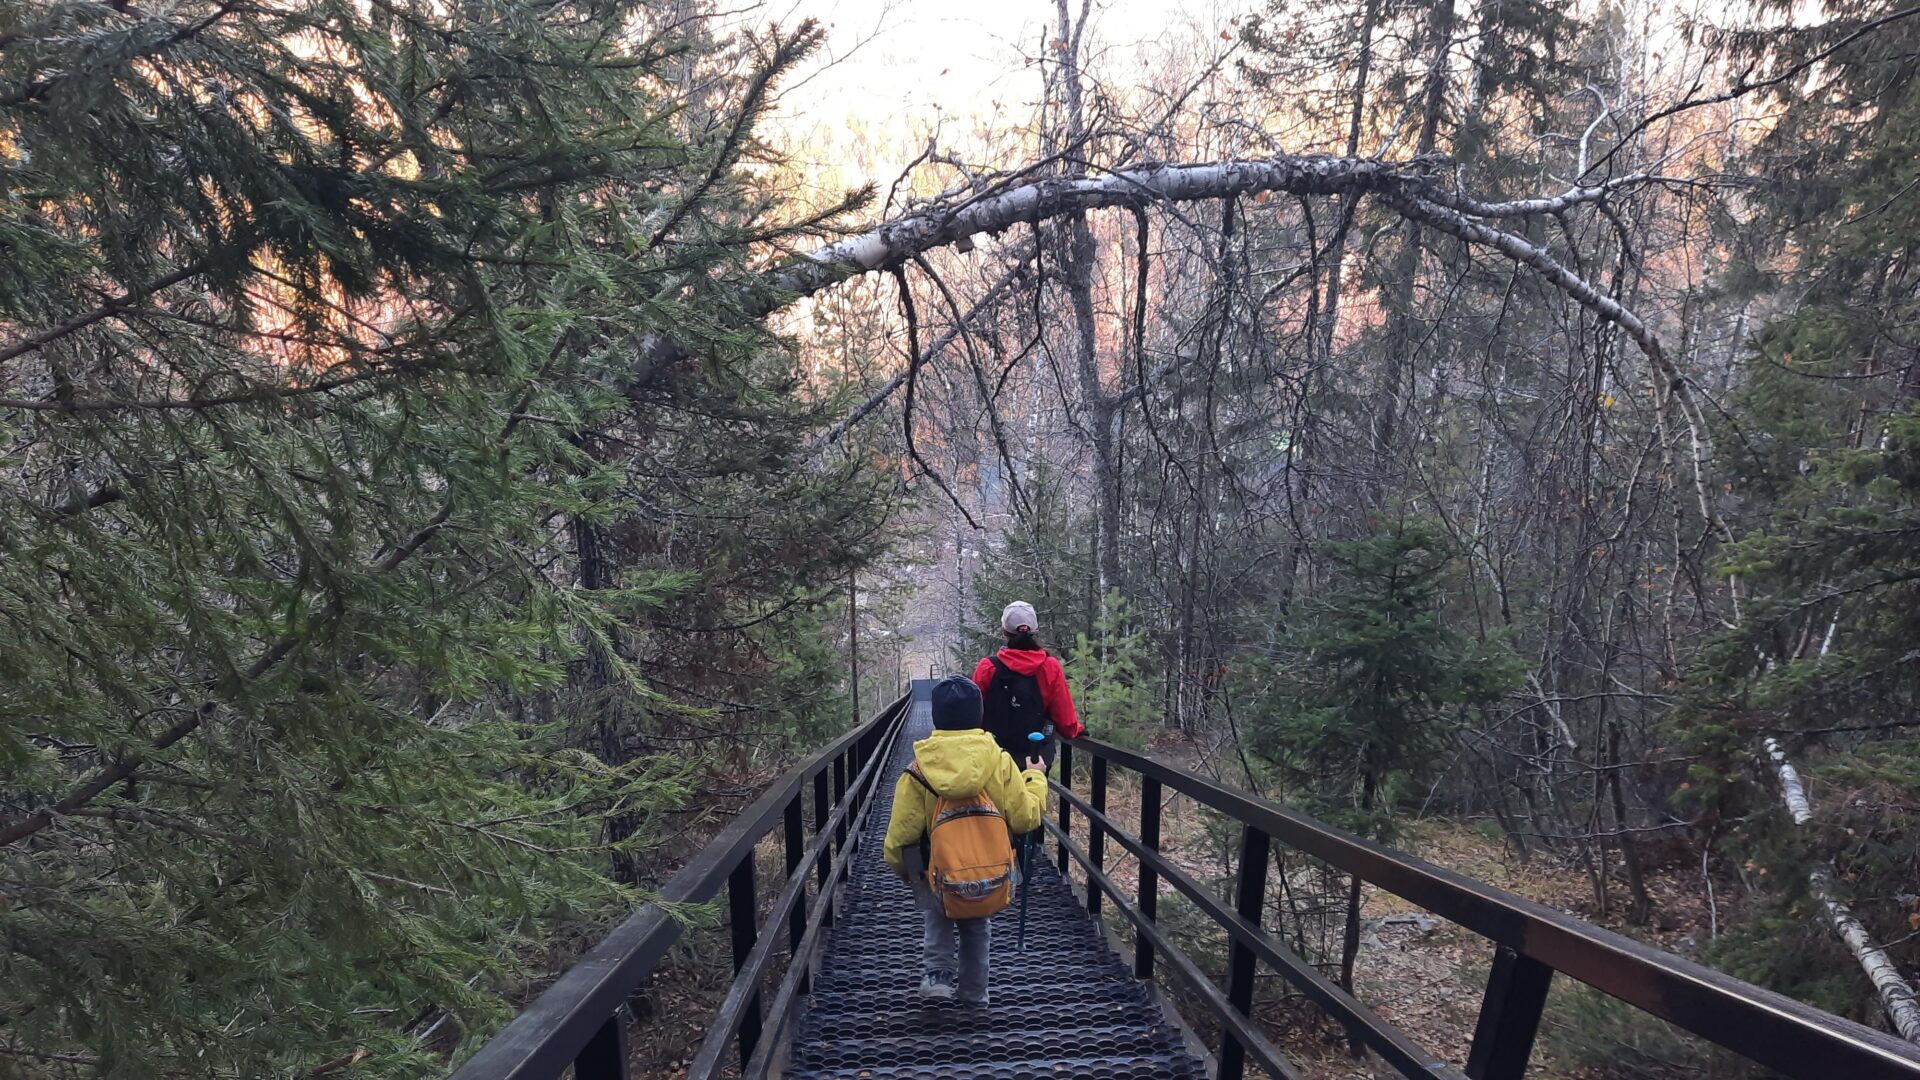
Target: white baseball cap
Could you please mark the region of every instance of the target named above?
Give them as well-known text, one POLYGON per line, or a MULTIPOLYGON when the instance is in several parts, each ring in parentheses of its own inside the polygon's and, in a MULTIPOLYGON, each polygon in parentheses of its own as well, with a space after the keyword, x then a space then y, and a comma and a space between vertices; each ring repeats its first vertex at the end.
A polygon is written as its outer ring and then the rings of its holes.
POLYGON ((1032 633, 1037 631, 1038 622, 1035 610, 1030 603, 1023 601, 1016 601, 1006 606, 1003 612, 1001 623, 1003 630, 1008 633, 1032 633))

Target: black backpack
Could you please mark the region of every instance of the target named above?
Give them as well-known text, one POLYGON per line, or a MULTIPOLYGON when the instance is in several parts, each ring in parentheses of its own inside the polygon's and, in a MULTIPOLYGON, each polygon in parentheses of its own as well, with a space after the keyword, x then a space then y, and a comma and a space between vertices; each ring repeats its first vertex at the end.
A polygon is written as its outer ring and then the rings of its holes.
POLYGON ((1037 744, 1029 740, 1030 733, 1044 732, 1049 721, 1037 681, 1033 676, 1015 673, 995 654, 987 657, 997 670, 984 701, 984 726, 1000 746, 1019 763, 1037 752, 1037 744))

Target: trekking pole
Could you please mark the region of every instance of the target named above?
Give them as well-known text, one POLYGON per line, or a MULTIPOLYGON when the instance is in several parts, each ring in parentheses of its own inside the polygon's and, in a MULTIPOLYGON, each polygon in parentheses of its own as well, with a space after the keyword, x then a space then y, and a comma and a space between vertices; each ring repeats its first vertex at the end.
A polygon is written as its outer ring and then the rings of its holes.
MULTIPOLYGON (((1032 862, 1031 855, 1035 837, 1042 831, 1039 827, 1022 836, 1020 859, 1021 875, 1018 924, 1017 951, 1024 951, 1031 869, 1032 862)), ((1029 741, 1038 744, 1044 742, 1045 734, 1038 732, 1028 734, 1029 741)), ((1045 807, 1043 801, 1042 814, 1044 819, 1045 807)))

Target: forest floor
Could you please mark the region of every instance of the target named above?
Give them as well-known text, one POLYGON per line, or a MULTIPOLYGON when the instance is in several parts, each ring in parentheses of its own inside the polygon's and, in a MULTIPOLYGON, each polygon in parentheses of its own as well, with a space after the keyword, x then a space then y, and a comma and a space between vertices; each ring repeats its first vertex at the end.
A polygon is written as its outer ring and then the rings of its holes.
MULTIPOLYGON (((1363 943, 1356 962, 1355 995, 1434 1054, 1458 1066, 1465 1063, 1493 951, 1485 939, 1381 890, 1368 889, 1363 900, 1363 943)), ((1685 956, 1708 931, 1708 915, 1697 868, 1665 867, 1650 871, 1646 884, 1654 902, 1653 917, 1646 926, 1629 925, 1625 884, 1615 880, 1607 912, 1600 910, 1589 873, 1565 860, 1540 854, 1522 863, 1503 841, 1470 824, 1429 818, 1410 827, 1398 846, 1424 859, 1579 918, 1685 956)), ((1397 1075, 1377 1064, 1348 1058, 1340 1031, 1333 1025, 1308 1021, 1283 1034, 1284 1047, 1312 1066, 1312 1075, 1349 1080, 1397 1075)), ((1558 1029, 1575 1021, 1550 1007, 1529 1076, 1574 1078, 1593 1075, 1561 1051, 1558 1029)), ((1303 1010, 1286 1010, 1297 1018, 1303 1010)))

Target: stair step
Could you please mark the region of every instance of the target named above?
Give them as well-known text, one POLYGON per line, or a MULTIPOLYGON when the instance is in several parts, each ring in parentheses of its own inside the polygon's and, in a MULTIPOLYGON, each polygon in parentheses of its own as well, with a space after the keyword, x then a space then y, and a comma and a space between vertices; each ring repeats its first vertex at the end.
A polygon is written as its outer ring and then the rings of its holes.
POLYGON ((1050 1031, 1018 1030, 1004 1032, 882 1038, 818 1039, 798 1047, 790 1059, 789 1069, 885 1068, 1018 1063, 1050 1058, 1068 1047, 1080 1054, 1098 1053, 1104 1056, 1141 1057, 1178 1053, 1183 1049, 1178 1035, 1166 1028, 1156 1029, 1130 1025, 1064 1028, 1050 1031))
POLYGON ((830 1070, 789 1069, 786 1075, 794 1080, 971 1080, 1028 1080, 1037 1076, 1054 1080, 1206 1080, 1206 1069, 1187 1054, 1167 1054, 1129 1057, 1049 1057, 1013 1064, 951 1064, 880 1067, 853 1066, 830 1070))
MULTIPOLYGON (((1134 986, 1133 978, 1125 973, 1067 965, 1061 965, 1051 969, 1003 972, 996 966, 988 979, 991 992, 1025 1001, 1031 1000, 1029 989, 1036 986, 1063 985, 1104 992, 1110 987, 1134 986)), ((902 994, 917 994, 922 972, 915 969, 841 971, 816 977, 813 992, 821 996, 866 993, 883 993, 897 997, 902 994)))
MULTIPOLYGON (((1019 1010, 1023 1015, 1060 1016, 1071 1017, 1076 1005, 1092 1003, 1146 1004, 1149 999, 1144 987, 1134 980, 1106 980, 1086 985, 1016 984, 989 976, 989 992, 1005 987, 1009 995, 1017 995, 1019 1010)), ((898 990, 860 990, 840 993, 816 992, 810 996, 810 1008, 827 1015, 869 1012, 900 1008, 904 1004, 898 990)))
MULTIPOLYGON (((830 939, 832 948, 859 950, 884 949, 897 957, 904 951, 913 952, 920 947, 922 924, 919 914, 892 919, 865 919, 844 922, 830 939)), ((1061 951, 1067 949, 1106 949, 1105 938, 1088 923, 1083 915, 1072 922, 1036 919, 1029 921, 1024 941, 1027 952, 1061 951)), ((994 956, 1020 952, 1020 936, 1017 925, 994 924, 992 930, 994 956)))
MULTIPOLYGON (((943 1034, 988 1034, 994 1032, 1034 1032, 1091 1026, 1102 1029, 1140 1021, 1140 1005, 1135 1001, 1088 1001, 1069 1014, 1051 1017, 1028 1008, 991 1005, 985 1009, 955 1005, 923 1005, 905 1002, 896 1009, 870 1009, 856 1013, 804 1016, 795 1046, 833 1038, 929 1038, 943 1034)), ((1012 995, 1002 995, 1002 1001, 1012 1001, 1012 995)))
POLYGON ((803 1045, 821 1039, 920 1037, 958 1033, 1061 1031, 1077 1027, 1147 1026, 1151 1023, 1144 1000, 1093 1000, 1075 1004, 1069 1013, 1056 1006, 1050 1011, 1026 1002, 1015 1002, 1013 993, 1002 990, 998 1003, 984 1007, 902 1000, 902 995, 861 995, 860 1007, 810 1008, 801 1021, 799 1043, 803 1045), (885 1007, 889 998, 894 1007, 885 1007))

